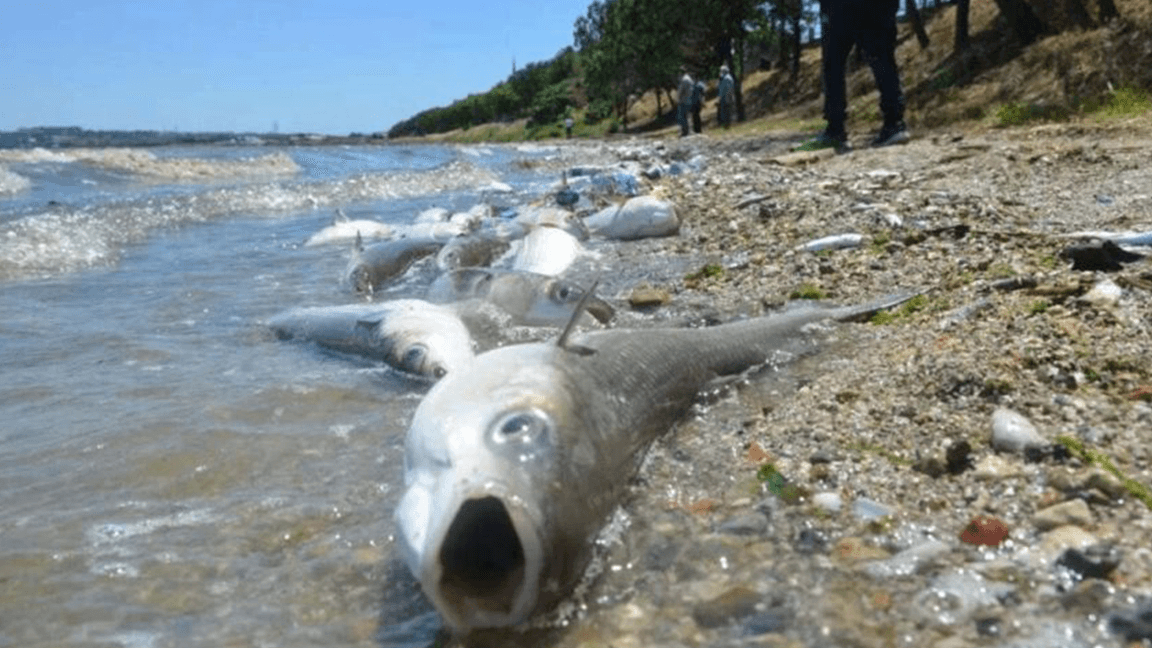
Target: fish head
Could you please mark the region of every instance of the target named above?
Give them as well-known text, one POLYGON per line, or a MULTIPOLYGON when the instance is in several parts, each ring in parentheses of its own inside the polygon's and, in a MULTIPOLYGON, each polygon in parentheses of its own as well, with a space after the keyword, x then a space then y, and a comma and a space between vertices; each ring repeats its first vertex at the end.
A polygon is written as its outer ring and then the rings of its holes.
POLYGON ((407 434, 405 453, 405 491, 396 512, 400 538, 409 567, 421 583, 425 593, 454 632, 463 634, 473 629, 513 625, 527 619, 539 606, 543 591, 551 591, 548 561, 565 562, 550 531, 555 527, 550 502, 559 487, 556 468, 565 452, 560 435, 576 409, 557 369, 539 358, 558 351, 553 345, 531 344, 500 348, 481 355, 463 371, 449 374, 433 386, 417 409, 407 434))
MULTIPOLYGON (((563 279, 551 278, 545 281, 540 282, 538 298, 533 302, 534 314, 538 312, 541 319, 556 319, 566 323, 585 294, 585 289, 574 283, 563 279)), ((585 304, 586 311, 602 323, 608 323, 614 316, 614 308, 604 300, 592 295, 585 304)))
POLYGON ((460 371, 474 359, 471 336, 466 327, 454 311, 418 300, 398 300, 391 303, 389 313, 374 320, 360 321, 360 325, 371 327, 375 336, 386 349, 389 364, 403 371, 434 380, 442 378, 449 373, 460 371))
POLYGON ((356 293, 361 293, 372 294, 374 290, 371 271, 364 263, 351 263, 347 272, 347 280, 349 284, 356 293))

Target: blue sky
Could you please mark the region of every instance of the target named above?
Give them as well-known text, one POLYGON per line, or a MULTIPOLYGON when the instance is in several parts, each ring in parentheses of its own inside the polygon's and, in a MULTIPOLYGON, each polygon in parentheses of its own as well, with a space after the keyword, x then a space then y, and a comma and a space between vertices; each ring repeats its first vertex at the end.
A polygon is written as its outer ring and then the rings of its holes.
POLYGON ((148 129, 194 131, 271 131, 339 134, 382 131, 424 109, 446 105, 471 93, 486 91, 512 73, 512 65, 546 61, 572 42, 573 25, 592 0, 511 0, 495 3, 459 0, 376 1, 372 2, 271 0, 62 1, 9 2, 0 13, 0 131, 36 126, 79 126, 92 129, 148 129))

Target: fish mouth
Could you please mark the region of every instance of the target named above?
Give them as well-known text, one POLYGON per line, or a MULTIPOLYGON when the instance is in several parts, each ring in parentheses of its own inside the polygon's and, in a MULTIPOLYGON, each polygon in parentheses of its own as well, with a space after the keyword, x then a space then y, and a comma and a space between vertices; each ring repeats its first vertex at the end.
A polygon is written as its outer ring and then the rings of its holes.
POLYGON ((433 586, 444 618, 460 632, 475 628, 512 625, 526 619, 535 606, 540 562, 539 544, 526 519, 515 507, 510 509, 502 498, 489 494, 471 496, 461 503, 447 528, 436 556, 437 576, 433 586))

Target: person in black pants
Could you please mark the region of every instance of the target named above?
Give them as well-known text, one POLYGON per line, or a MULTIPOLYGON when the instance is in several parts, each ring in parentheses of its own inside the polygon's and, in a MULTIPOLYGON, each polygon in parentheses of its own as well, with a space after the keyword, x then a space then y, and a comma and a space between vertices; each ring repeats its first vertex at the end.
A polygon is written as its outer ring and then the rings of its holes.
POLYGON ((872 142, 873 147, 906 143, 910 138, 904 119, 904 100, 895 58, 897 29, 896 16, 899 0, 821 0, 824 103, 824 115, 828 123, 825 132, 801 148, 811 149, 832 147, 848 149, 848 141, 846 127, 846 63, 853 46, 858 46, 868 61, 880 93, 880 106, 884 120, 881 130, 872 142))

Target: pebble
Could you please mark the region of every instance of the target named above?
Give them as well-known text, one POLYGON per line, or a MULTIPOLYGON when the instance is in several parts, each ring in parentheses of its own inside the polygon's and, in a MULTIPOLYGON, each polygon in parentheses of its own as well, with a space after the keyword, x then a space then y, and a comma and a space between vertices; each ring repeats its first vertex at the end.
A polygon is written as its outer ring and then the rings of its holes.
POLYGON ((858 498, 853 503, 853 513, 859 518, 866 521, 880 518, 892 515, 894 511, 892 508, 869 499, 865 498, 858 498))
POLYGON ((975 479, 982 481, 998 481, 1024 475, 1023 465, 1018 462, 1010 460, 998 455, 987 455, 978 461, 974 467, 972 475, 975 479))
POLYGON ((874 578, 883 579, 910 575, 921 570, 927 565, 952 551, 950 545, 937 540, 925 540, 884 560, 872 562, 866 566, 865 571, 874 578))
POLYGON ((813 494, 811 500, 814 505, 822 510, 833 513, 840 511, 843 505, 842 498, 839 493, 830 491, 813 494))
POLYGON ((745 586, 738 586, 728 590, 715 598, 698 604, 692 609, 692 616, 699 627, 706 628, 715 628, 748 618, 757 613, 757 605, 762 601, 762 595, 745 586))
POLYGON ((1007 538, 1010 531, 1008 525, 998 518, 987 516, 977 516, 968 523, 959 535, 960 541, 969 544, 985 546, 997 546, 1007 538))
POLYGON ((1100 543, 1081 548, 1072 547, 1064 551, 1055 563, 1074 572, 1081 578, 1090 578, 1103 579, 1108 577, 1118 566, 1122 558, 1122 553, 1115 546, 1108 543, 1100 543))
POLYGON ((740 515, 730 518, 724 522, 718 527, 717 531, 723 534, 743 536, 748 536, 761 535, 767 532, 769 521, 767 516, 762 513, 756 512, 740 515))
POLYGON ((1073 499, 1043 509, 1036 512, 1032 519, 1033 524, 1042 531, 1052 529, 1066 525, 1090 526, 1094 521, 1092 513, 1087 503, 1079 499, 1073 499))
POLYGON ((1107 308, 1115 306, 1119 303, 1122 295, 1122 289, 1110 279, 1105 278, 1093 286, 1093 288, 1079 298, 1078 301, 1097 308, 1107 308))
POLYGON ((1021 453, 1029 448, 1042 447, 1047 443, 1027 417, 1013 410, 1001 407, 995 410, 992 417, 992 437, 991 441, 993 448, 1000 451, 1021 453))

